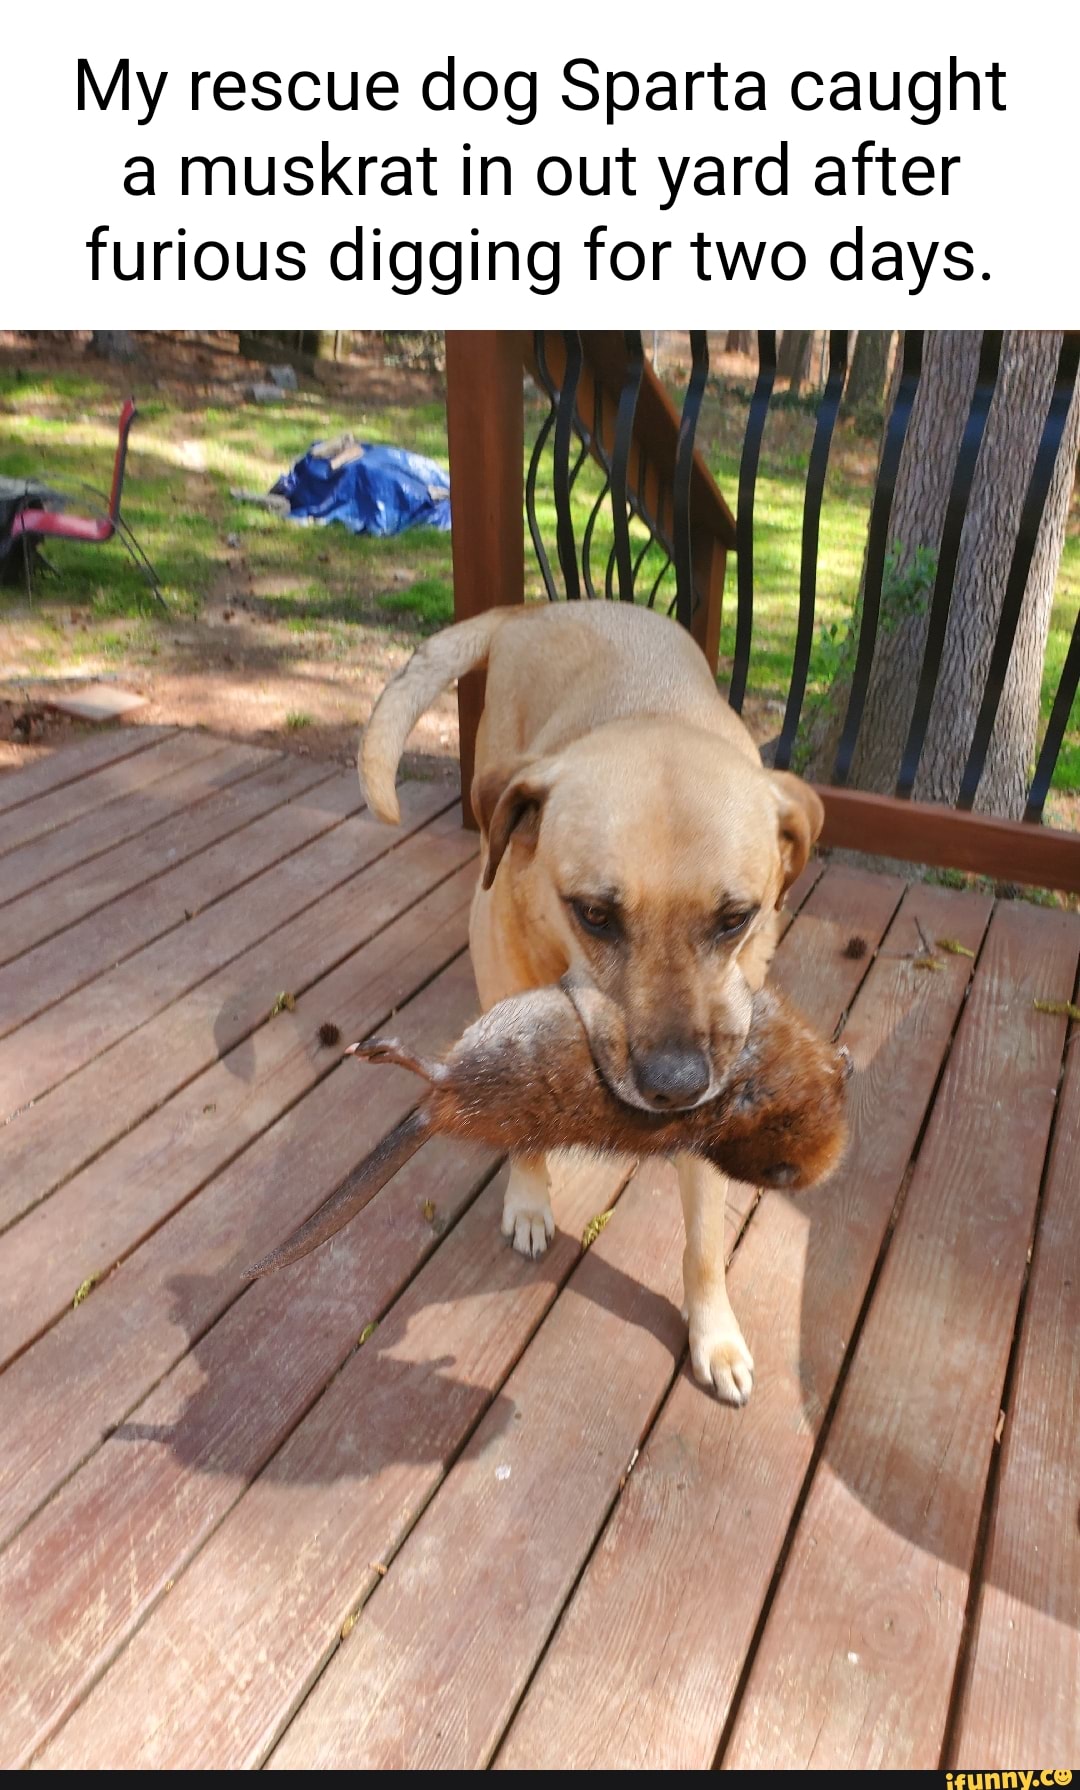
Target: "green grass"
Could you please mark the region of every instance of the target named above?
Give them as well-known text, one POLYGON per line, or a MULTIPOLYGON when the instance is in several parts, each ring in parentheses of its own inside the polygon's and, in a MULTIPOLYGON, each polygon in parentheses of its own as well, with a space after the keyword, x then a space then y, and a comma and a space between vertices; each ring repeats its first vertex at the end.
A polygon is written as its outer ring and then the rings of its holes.
MULTIPOLYGON (((454 610, 450 537, 423 529, 387 541, 352 536, 340 528, 292 524, 230 496, 232 487, 264 492, 313 440, 349 430, 368 440, 404 445, 446 463, 446 422, 441 401, 366 406, 304 391, 282 395, 280 403, 198 409, 192 400, 147 394, 133 435, 124 513, 158 570, 172 617, 162 617, 141 574, 115 542, 102 549, 62 543, 48 548, 59 577, 40 580, 29 619, 21 590, 0 592, 0 618, 19 622, 21 662, 40 675, 93 655, 117 665, 166 657, 186 618, 198 616, 210 596, 227 602, 242 559, 262 614, 280 621, 304 654, 316 649, 331 661, 355 658, 364 629, 379 629, 407 642, 450 621, 454 610)), ((755 511, 755 602, 751 695, 779 709, 786 694, 794 650, 801 540, 801 503, 814 423, 805 408, 780 406, 771 412, 764 439, 755 511)), ((0 474, 39 476, 67 489, 81 481, 107 488, 115 442, 116 395, 81 374, 0 369, 0 474)), ((820 638, 820 627, 847 623, 860 577, 876 445, 844 424, 837 431, 821 517, 815 641, 807 693, 811 701, 826 688, 832 661, 820 638)), ((1043 715, 1047 717, 1080 604, 1080 506, 1074 501, 1054 603, 1043 683, 1043 715)), ((724 493, 735 502, 746 394, 714 387, 703 414, 700 443, 724 493)), ((1054 783, 1058 790, 1080 790, 1080 700, 1074 707, 1054 783)), ((580 470, 571 501, 580 541, 601 488, 600 472, 590 461, 580 470)), ((539 486, 538 522, 559 582, 549 461, 539 486)), ((602 591, 613 538, 607 503, 593 526, 594 583, 602 591)), ((730 557, 720 655, 729 663, 734 645, 736 562, 730 557)), ((526 530, 527 596, 542 597, 543 581, 526 530)), ((653 547, 640 566, 637 589, 648 592, 663 562, 653 547)), ((527 457, 544 410, 534 401, 527 409, 527 457)), ((674 600, 674 577, 669 570, 655 593, 658 608, 674 600)), ((636 554, 646 537, 636 522, 631 529, 636 554)))

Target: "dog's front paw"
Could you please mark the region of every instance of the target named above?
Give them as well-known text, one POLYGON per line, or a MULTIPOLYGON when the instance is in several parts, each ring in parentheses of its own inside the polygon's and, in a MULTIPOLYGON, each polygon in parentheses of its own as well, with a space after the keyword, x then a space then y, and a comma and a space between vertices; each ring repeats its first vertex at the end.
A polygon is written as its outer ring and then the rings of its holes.
POLYGON ((545 1252, 555 1229, 554 1218, 549 1199, 545 1196, 539 1198, 534 1188, 516 1189, 512 1178, 505 1193, 502 1217, 502 1234, 512 1240, 513 1248, 526 1257, 539 1257, 545 1252))
POLYGON ((748 1402, 753 1386, 755 1364, 733 1314, 728 1312, 722 1321, 690 1326, 690 1355, 695 1376, 699 1383, 713 1391, 721 1402, 740 1407, 748 1402))

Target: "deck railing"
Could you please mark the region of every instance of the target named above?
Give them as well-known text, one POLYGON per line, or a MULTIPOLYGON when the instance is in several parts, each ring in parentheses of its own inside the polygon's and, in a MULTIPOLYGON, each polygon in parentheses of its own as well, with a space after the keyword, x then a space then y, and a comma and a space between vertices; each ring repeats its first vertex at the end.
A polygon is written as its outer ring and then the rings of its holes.
MULTIPOLYGON (((696 445, 709 376, 708 336, 691 331, 689 376, 680 412, 646 360, 641 333, 448 334, 447 338, 456 602, 458 615, 523 597, 525 571, 520 517, 523 505, 544 590, 551 599, 615 598, 661 606, 692 631, 715 668, 727 550, 737 552, 736 617, 727 697, 739 712, 752 685, 755 611, 755 504, 761 448, 777 377, 776 333, 758 333, 758 374, 748 409, 734 521, 696 445), (521 369, 530 370, 547 404, 525 476, 521 369), (590 461, 600 478, 582 529, 574 525, 574 489, 590 461), (554 542, 549 550, 541 515, 548 488, 555 508, 554 542)), ((939 679, 963 528, 1002 355, 1002 331, 984 332, 977 374, 952 476, 929 602, 918 684, 892 795, 875 795, 849 787, 881 621, 893 499, 904 443, 923 372, 923 333, 904 332, 895 393, 883 439, 872 502, 851 682, 829 781, 820 789, 827 807, 825 842, 1080 892, 1080 837, 1039 824, 1080 680, 1080 615, 1065 660, 1020 823, 973 812, 1013 650, 1029 573, 1077 381, 1080 331, 1065 333, 1013 549, 986 680, 955 808, 911 800, 939 679)), ((848 331, 831 331, 806 478, 794 657, 773 761, 779 769, 790 766, 805 702, 818 616, 819 535, 826 476, 848 369, 848 331)), ((463 772, 467 783, 480 698, 474 682, 462 704, 463 772)))

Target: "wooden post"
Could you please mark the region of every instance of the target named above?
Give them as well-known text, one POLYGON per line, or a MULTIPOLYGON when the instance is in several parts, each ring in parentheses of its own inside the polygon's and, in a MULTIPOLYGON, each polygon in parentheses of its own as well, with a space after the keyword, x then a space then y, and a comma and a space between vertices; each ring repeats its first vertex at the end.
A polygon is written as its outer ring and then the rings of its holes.
MULTIPOLYGON (((447 414, 451 486, 455 619, 462 620, 495 606, 524 602, 524 447, 522 342, 516 331, 449 331, 446 335, 447 414)), ((476 828, 470 800, 476 732, 484 700, 484 673, 472 673, 460 681, 458 693, 463 825, 476 828)))

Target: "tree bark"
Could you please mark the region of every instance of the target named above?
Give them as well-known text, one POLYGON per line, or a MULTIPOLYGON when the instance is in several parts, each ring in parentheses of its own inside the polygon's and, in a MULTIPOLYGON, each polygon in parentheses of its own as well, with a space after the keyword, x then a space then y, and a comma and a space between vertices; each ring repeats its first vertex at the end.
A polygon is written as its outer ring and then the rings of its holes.
MULTIPOLYGON (((952 803, 956 800, 983 695, 1022 508, 1051 396, 1061 340, 1060 332, 1017 331, 1008 333, 970 498, 962 537, 939 676, 914 791, 916 798, 952 803)), ((850 779, 856 787, 889 792, 895 784, 910 722, 926 638, 928 604, 955 462, 974 387, 980 347, 980 332, 933 332, 927 337, 923 371, 900 464, 890 522, 890 546, 897 554, 894 571, 883 581, 881 614, 868 692, 850 779), (920 593, 901 588, 919 550, 934 555, 920 593)), ((976 804, 981 809, 1015 819, 1022 815, 1038 734, 1042 670, 1080 438, 1080 397, 1074 397, 1032 559, 1008 671, 976 804)), ((809 775, 829 779, 846 710, 853 656, 850 649, 811 731, 809 775)))
POLYGON ((801 391, 809 376, 813 331, 785 331, 782 336, 777 363, 777 377, 788 380, 790 392, 797 394, 801 391))
POLYGON ((884 402, 889 363, 894 331, 864 331, 857 332, 845 392, 842 412, 845 416, 853 414, 866 405, 881 406, 884 402))

